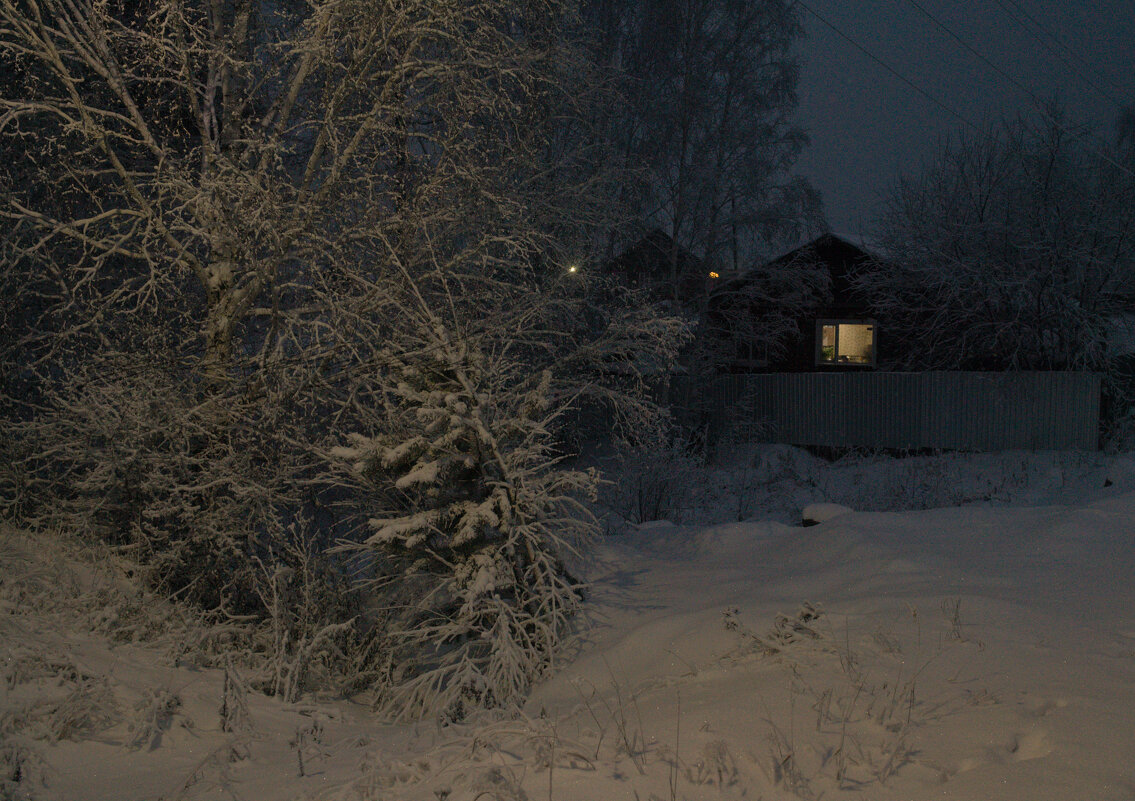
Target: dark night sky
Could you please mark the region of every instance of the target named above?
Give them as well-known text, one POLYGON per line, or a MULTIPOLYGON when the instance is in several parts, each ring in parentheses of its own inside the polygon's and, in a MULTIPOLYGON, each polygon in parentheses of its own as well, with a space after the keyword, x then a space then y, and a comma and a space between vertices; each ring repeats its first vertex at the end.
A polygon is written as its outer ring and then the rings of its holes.
MULTIPOLYGON (((1094 124, 1102 136, 1112 138, 1120 103, 1135 102, 1135 0, 806 0, 808 6, 930 95, 977 124, 1036 108, 1030 96, 965 48, 967 44, 1040 99, 1058 99, 1065 107, 1069 124, 1094 124), (919 5, 966 43, 960 44, 920 10, 919 5), (1022 10, 1056 36, 1063 48, 1022 14, 1022 10)), ((880 211, 879 203, 901 173, 914 171, 936 148, 938 139, 965 124, 927 99, 805 10, 808 38, 802 41, 799 120, 812 140, 797 166, 823 194, 829 223, 834 231, 852 235, 869 234, 880 211)))

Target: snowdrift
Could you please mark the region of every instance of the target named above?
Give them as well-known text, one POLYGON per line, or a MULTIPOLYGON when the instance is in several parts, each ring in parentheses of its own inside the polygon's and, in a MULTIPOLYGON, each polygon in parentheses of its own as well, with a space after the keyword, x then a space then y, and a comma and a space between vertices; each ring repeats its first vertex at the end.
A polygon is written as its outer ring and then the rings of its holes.
POLYGON ((810 799, 1131 799, 1135 789, 1135 560, 1135 495, 1116 493, 1093 503, 1027 508, 966 508, 894 513, 843 513, 808 529, 767 521, 702 527, 654 526, 603 541, 589 564, 590 598, 574 649, 518 714, 455 726, 378 724, 363 704, 315 699, 291 706, 248 693, 242 727, 223 726, 224 672, 176 664, 162 648, 121 643, 21 600, 35 595, 29 577, 46 570, 16 534, 5 535, 2 621, 5 678, 0 691, 4 793, 13 798, 74 799, 546 799, 810 799))

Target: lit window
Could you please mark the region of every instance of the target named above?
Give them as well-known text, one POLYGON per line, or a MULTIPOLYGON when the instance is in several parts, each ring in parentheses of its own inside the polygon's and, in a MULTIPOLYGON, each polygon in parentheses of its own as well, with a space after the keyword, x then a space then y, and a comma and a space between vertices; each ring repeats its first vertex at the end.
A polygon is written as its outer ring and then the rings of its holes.
POLYGON ((709 278, 711 279, 715 279, 719 278, 719 273, 715 271, 711 271, 710 273, 709 271, 709 278))
POLYGON ((875 328, 874 321, 866 320, 819 320, 817 324, 817 340, 816 363, 822 365, 875 365, 875 328))

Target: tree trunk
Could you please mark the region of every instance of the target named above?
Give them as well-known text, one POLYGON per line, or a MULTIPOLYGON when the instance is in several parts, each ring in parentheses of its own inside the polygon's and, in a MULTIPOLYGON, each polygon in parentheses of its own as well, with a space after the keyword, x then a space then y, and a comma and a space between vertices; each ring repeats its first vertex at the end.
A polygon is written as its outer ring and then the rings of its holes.
POLYGON ((232 364, 234 352, 234 330, 259 290, 260 280, 254 279, 239 287, 234 284, 239 269, 232 259, 222 257, 206 265, 206 311, 204 323, 205 348, 200 367, 201 374, 212 380, 220 382, 225 379, 232 364))

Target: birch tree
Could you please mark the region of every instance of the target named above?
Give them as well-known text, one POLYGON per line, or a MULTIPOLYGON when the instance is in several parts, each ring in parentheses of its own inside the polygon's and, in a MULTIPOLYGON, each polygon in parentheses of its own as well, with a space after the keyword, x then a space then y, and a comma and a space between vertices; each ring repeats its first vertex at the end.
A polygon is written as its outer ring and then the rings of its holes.
POLYGON ((11 232, 5 240, 5 263, 33 264, 51 279, 42 288, 66 305, 85 292, 92 297, 86 316, 120 308, 131 312, 187 294, 199 371, 217 381, 233 368, 233 357, 271 349, 280 326, 255 328, 251 321, 279 315, 281 298, 334 266, 357 243, 396 242, 418 199, 437 186, 436 175, 482 160, 477 180, 508 166, 491 160, 504 151, 490 141, 535 133, 507 128, 527 122, 512 112, 532 103, 540 74, 550 75, 554 27, 563 10, 554 2, 529 4, 522 9, 503 3, 445 4, 418 2, 391 5, 367 0, 294 4, 146 1, 119 6, 82 0, 6 0, 0 7, 0 52, 7 67, 28 77, 0 101, 5 141, 20 152, 25 173, 8 185, 2 215, 11 232))
POLYGON ((365 632, 403 677, 423 677, 403 699, 411 710, 512 703, 547 665, 579 600, 563 548, 589 525, 577 498, 591 479, 558 469, 552 448, 561 413, 585 395, 622 414, 659 421, 644 364, 663 377, 685 332, 683 324, 633 307, 592 325, 585 282, 570 277, 566 263, 585 249, 607 206, 603 155, 586 129, 596 79, 573 41, 571 8, 557 0, 526 3, 339 0, 303 4, 153 0, 112 4, 82 0, 0 0, 0 136, 15 157, 4 165, 2 280, 25 312, 6 344, 4 433, 4 495, 34 498, 24 518, 80 525, 144 562, 155 584, 220 614, 269 621, 275 690, 294 698, 319 646, 349 635, 340 560, 355 559, 376 608, 397 610, 388 621, 376 614, 365 632), (369 443, 407 457, 357 471, 340 450, 369 443), (421 542, 377 526, 367 520, 419 521, 421 542), (457 646, 484 633, 494 636, 489 651, 457 646), (614 381, 604 366, 613 351, 626 369, 614 381), (359 546, 336 556, 326 546, 340 537, 359 546))
POLYGON ((679 250, 682 246, 702 257, 712 269, 737 273, 785 242, 792 242, 821 222, 819 197, 805 181, 792 175, 792 168, 807 138, 791 118, 796 106, 795 87, 799 69, 792 47, 803 33, 798 10, 791 2, 724 0, 606 0, 589 5, 603 33, 598 44, 600 56, 623 72, 628 102, 624 112, 613 119, 614 137, 627 165, 638 171, 638 182, 625 185, 626 198, 641 221, 662 227, 674 242, 670 258, 670 285, 677 294, 679 250))

